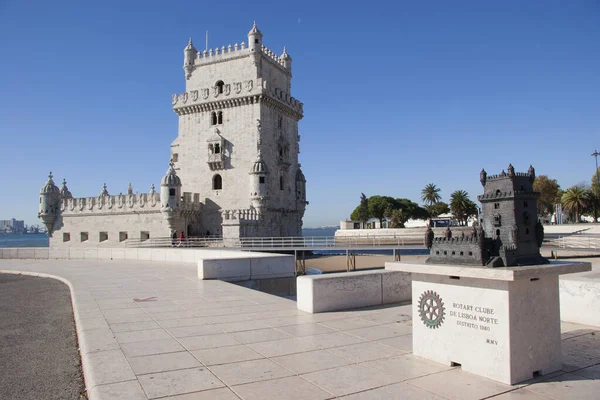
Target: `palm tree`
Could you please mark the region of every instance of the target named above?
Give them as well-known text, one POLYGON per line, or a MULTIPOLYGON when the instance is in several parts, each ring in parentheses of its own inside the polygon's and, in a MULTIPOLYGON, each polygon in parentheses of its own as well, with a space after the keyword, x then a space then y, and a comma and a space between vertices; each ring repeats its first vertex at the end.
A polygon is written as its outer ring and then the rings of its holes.
POLYGON ((450 208, 453 215, 462 223, 466 223, 472 208, 473 202, 471 201, 467 192, 463 190, 457 190, 451 194, 450 199, 450 208))
POLYGON ((421 197, 422 201, 427 205, 430 206, 436 203, 441 200, 440 191, 442 190, 434 184, 430 183, 425 186, 421 191, 422 196, 421 197))
POLYGON ((579 222, 580 215, 580 211, 585 207, 586 203, 586 191, 580 187, 574 186, 564 192, 561 198, 562 207, 566 210, 575 215, 575 222, 579 222))

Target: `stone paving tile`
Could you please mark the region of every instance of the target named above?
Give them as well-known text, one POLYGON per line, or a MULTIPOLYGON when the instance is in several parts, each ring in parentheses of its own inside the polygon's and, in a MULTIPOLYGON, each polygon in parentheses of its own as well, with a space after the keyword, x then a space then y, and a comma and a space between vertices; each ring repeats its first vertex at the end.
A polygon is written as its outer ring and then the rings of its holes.
POLYGON ((328 349, 329 348, 340 347, 357 343, 366 342, 366 339, 350 335, 340 332, 334 332, 336 333, 314 335, 301 337, 301 339, 314 344, 320 348, 328 349))
POLYGON ((274 327, 280 327, 292 325, 312 323, 314 322, 311 316, 305 315, 294 315, 296 316, 282 317, 267 319, 263 319, 259 321, 267 326, 274 327))
POLYGON ((526 389, 518 389, 512 391, 495 396, 490 399, 497 400, 547 400, 551 399, 551 398, 532 392, 526 389))
POLYGON ((575 375, 577 375, 590 379, 600 380, 600 364, 596 364, 596 365, 583 369, 572 372, 575 375))
POLYGON ((110 329, 115 333, 122 332, 130 332, 134 331, 156 329, 161 327, 154 321, 144 321, 142 322, 125 323, 115 324, 109 325, 110 329))
POLYGON ((178 400, 239 400, 239 397, 232 392, 229 388, 220 388, 216 389, 191 393, 181 395, 173 396, 166 397, 165 399, 178 400))
POLYGON ((375 341, 380 344, 386 345, 400 350, 412 353, 412 334, 408 334, 410 335, 405 335, 389 338, 379 340, 375 341))
POLYGON ((508 385, 468 373, 457 368, 446 371, 432 374, 407 381, 408 384, 436 394, 450 400, 457 400, 480 399, 502 393, 513 389, 513 386, 508 385))
POLYGON ((447 366, 416 357, 411 354, 406 354, 397 357, 387 358, 370 361, 361 364, 381 371, 393 376, 399 380, 403 381, 452 369, 453 367, 447 366))
POLYGON ((345 365, 352 364, 353 362, 347 359, 335 355, 325 350, 315 350, 317 351, 312 351, 288 355, 271 358, 273 361, 282 366, 298 374, 310 373, 311 372, 338 367, 345 365))
POLYGON ((286 339, 248 344, 248 346, 267 357, 274 357, 284 355, 309 351, 318 349, 319 348, 315 345, 297 338, 290 338, 286 339))
POLYGON ((230 314, 232 315, 214 316, 204 317, 203 320, 204 320, 208 323, 213 324, 227 323, 232 322, 249 321, 250 320, 246 315, 240 314, 230 314))
POLYGON ((412 333, 412 327, 404 324, 396 323, 392 323, 394 324, 381 325, 373 327, 369 327, 349 330, 343 332, 351 335, 358 336, 370 340, 379 340, 412 333))
POLYGON ((144 356, 132 357, 127 359, 133 370, 137 375, 152 373, 163 372, 173 370, 184 369, 196 367, 200 367, 201 363, 188 352, 184 351, 182 352, 178 352, 144 356))
POLYGON ((336 368, 310 373, 301 376, 319 387, 336 396, 341 396, 395 383, 399 380, 389 375, 368 367, 354 364, 336 368))
POLYGON ((77 320, 77 326, 78 330, 84 331, 98 329, 104 329, 109 328, 109 325, 103 317, 97 317, 95 318, 81 318, 77 320))
POLYGON ((144 392, 138 380, 133 380, 124 382, 97 386, 93 387, 89 393, 89 398, 96 399, 125 400, 147 400, 148 398, 144 392))
POLYGON ((128 357, 133 357, 158 354, 169 353, 181 351, 185 349, 174 339, 170 338, 170 339, 153 340, 141 342, 125 343, 120 345, 124 353, 128 357))
POLYGON ((270 360, 265 359, 257 360, 212 366, 210 368, 215 375, 229 386, 280 378, 293 375, 293 373, 270 360))
POLYGON ((196 368, 142 375, 138 377, 139 381, 147 395, 149 399, 188 393, 205 390, 213 389, 226 386, 222 382, 213 375, 209 370, 204 367, 196 367, 196 368))
POLYGON ((115 350, 111 350, 94 353, 94 357, 86 357, 84 360, 84 366, 89 372, 89 376, 86 380, 86 385, 88 389, 95 386, 132 380, 136 378, 135 374, 127 360, 120 349, 115 350))
POLYGON ((355 362, 361 362, 397 356, 406 353, 400 350, 391 348, 387 346, 381 345, 375 342, 366 342, 346 346, 336 347, 327 350, 337 355, 351 360, 355 362))
POLYGON ((184 327, 189 326, 204 325, 208 323, 202 318, 194 317, 192 318, 173 319, 163 320, 160 321, 160 325, 165 328, 184 327))
POLYGON ((188 337, 178 339, 181 344, 188 350, 195 350, 213 348, 229 346, 236 345, 240 344, 232 335, 223 333, 224 334, 215 334, 198 336, 188 337))
POLYGON ((344 331, 356 329, 376 326, 378 324, 363 319, 357 318, 352 319, 343 319, 324 321, 319 323, 324 326, 332 329, 344 331))
POLYGON ((194 336, 198 336, 212 334, 221 334, 224 332, 213 325, 206 324, 202 325, 198 325, 186 326, 182 327, 168 328, 168 332, 176 338, 181 338, 194 336))
POLYGON ((209 366, 214 365, 224 364, 265 358, 264 356, 245 345, 236 345, 232 346, 222 347, 192 351, 192 354, 204 364, 209 366))
POLYGON ((153 340, 170 339, 172 336, 163 329, 159 328, 158 329, 142 330, 135 331, 121 332, 114 333, 115 338, 118 343, 126 343, 139 342, 153 340))
POLYGON ((253 321, 247 320, 249 321, 242 321, 225 323, 215 324, 214 326, 224 332, 230 333, 231 332, 237 332, 253 330, 262 329, 268 328, 268 326, 264 324, 259 321, 253 321))
POLYGON ((101 329, 94 329, 86 330, 84 335, 79 342, 81 354, 84 354, 101 351, 114 350, 119 349, 119 345, 115 339, 112 331, 108 328, 101 329))
POLYGON ((525 389, 532 392, 556 399, 598 399, 600 392, 599 384, 597 380, 589 379, 579 375, 571 374, 564 374, 546 381, 539 382, 528 386, 525 389))
POLYGON ((390 385, 342 397, 343 400, 383 400, 392 399, 415 400, 444 400, 443 398, 434 394, 409 385, 405 383, 398 383, 390 385))
POLYGON ((243 400, 322 400, 332 398, 331 394, 321 389, 309 382, 297 376, 283 378, 235 386, 232 388, 243 400))
POLYGON ((337 331, 319 324, 311 323, 309 324, 305 324, 285 326, 277 328, 276 329, 280 331, 284 332, 295 337, 300 337, 318 335, 318 334, 333 333, 337 331))
POLYGON ((277 340, 289 338, 292 336, 278 330, 271 328, 263 329, 247 331, 231 333, 233 337, 240 342, 246 344, 254 343, 277 340))

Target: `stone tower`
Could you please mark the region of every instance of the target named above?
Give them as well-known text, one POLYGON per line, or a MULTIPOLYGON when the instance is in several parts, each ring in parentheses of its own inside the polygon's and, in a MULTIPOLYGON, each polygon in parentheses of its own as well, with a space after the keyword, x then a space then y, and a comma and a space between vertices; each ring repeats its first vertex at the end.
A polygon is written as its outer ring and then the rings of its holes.
POLYGON ((537 200, 540 194, 534 191, 535 170, 531 165, 526 173, 515 172, 513 165, 509 164, 507 172, 503 171, 497 175, 489 176, 483 169, 480 174, 480 180, 485 192, 477 198, 482 204, 482 211, 483 217, 481 222, 486 237, 494 239, 494 246, 493 253, 497 253, 503 260, 504 265, 522 265, 543 263, 545 261, 540 255, 539 251, 543 238, 543 229, 537 218, 537 200))
POLYGON ((303 116, 303 104, 291 96, 291 58, 285 49, 279 56, 264 46, 262 34, 255 23, 247 36, 247 41, 198 52, 190 40, 184 51, 184 72, 186 91, 172 98, 173 109, 179 117, 178 137, 171 144, 171 153, 177 175, 181 178, 183 195, 188 192, 199 193, 203 204, 198 228, 199 232, 230 237, 259 236, 301 236, 302 220, 306 206, 305 179, 298 162, 299 144, 298 122, 303 116))

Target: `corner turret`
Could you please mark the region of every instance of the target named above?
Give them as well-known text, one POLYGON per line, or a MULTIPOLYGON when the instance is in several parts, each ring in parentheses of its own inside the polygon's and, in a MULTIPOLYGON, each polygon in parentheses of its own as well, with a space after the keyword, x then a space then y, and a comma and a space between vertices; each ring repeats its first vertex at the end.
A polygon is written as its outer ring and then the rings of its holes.
POLYGON ((258 29, 255 21, 253 25, 253 26, 249 33, 248 34, 248 48, 252 51, 261 51, 262 47, 262 39, 263 35, 262 34, 258 29))
POLYGON ((280 58, 285 69, 286 68, 291 74, 292 70, 292 60, 291 56, 287 53, 285 45, 283 51, 283 52, 280 58))
POLYGON ((181 210, 181 181, 175 170, 173 160, 171 160, 169 168, 161 182, 160 201, 161 199, 161 211, 168 222, 169 228, 173 231, 179 230, 178 222, 181 210))
POLYGON ((268 193, 267 177, 268 173, 266 165, 263 160, 261 152, 259 149, 256 161, 254 163, 250 172, 250 189, 251 187, 250 199, 251 207, 255 208, 261 215, 266 210, 268 193))
POLYGON ((40 189, 40 203, 38 216, 43 222, 47 229, 48 236, 52 236, 52 230, 57 217, 59 213, 59 206, 61 194, 59 188, 54 183, 52 173, 50 171, 46 184, 40 189))
POLYGON ((67 186, 67 184, 66 179, 63 179, 62 183, 62 187, 60 190, 60 198, 63 199, 70 199, 73 197, 67 186))
POLYGON ((190 37, 188 45, 184 48, 184 64, 183 68, 185 73, 186 80, 190 78, 194 68, 194 63, 197 56, 197 51, 194 46, 192 42, 192 38, 190 37))

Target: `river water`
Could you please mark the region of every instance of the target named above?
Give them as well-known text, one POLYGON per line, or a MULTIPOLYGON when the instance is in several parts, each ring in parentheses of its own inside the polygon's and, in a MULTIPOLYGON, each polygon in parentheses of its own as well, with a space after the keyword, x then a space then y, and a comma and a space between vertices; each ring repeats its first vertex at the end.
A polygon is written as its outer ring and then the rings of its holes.
POLYGON ((49 247, 49 242, 48 238, 46 234, 0 234, 0 248, 28 247, 49 247))

